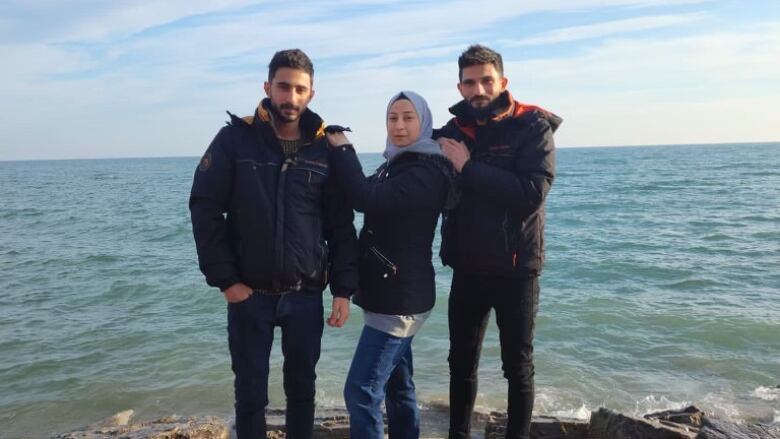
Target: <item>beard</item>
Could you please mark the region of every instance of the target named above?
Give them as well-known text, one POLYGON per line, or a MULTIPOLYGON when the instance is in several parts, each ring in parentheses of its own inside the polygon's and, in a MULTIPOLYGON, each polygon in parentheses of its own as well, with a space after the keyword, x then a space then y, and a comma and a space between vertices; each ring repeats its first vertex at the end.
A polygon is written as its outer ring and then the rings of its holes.
POLYGON ((280 120, 285 123, 292 123, 298 120, 302 113, 302 108, 289 103, 282 104, 276 105, 272 100, 270 108, 275 116, 280 120), (285 110, 296 110, 296 113, 290 116, 286 115, 283 111, 285 110))
POLYGON ((484 100, 487 96, 477 96, 473 97, 468 101, 469 105, 468 106, 471 116, 476 120, 483 121, 488 119, 495 115, 496 111, 500 109, 501 103, 500 94, 499 96, 491 100, 485 106, 475 106, 476 102, 484 100))

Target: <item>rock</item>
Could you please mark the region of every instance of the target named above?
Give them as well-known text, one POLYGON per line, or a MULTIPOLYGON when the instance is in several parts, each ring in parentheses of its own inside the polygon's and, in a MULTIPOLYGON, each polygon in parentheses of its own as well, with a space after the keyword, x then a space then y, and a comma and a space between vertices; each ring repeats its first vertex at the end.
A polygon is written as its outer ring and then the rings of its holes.
MULTIPOLYGON (((314 439, 349 439, 349 418, 345 415, 332 415, 334 416, 316 417, 312 437, 314 439)), ((286 438, 285 425, 267 425, 267 439, 281 439, 286 438)))
MULTIPOLYGON (((534 417, 532 421, 531 439, 780 439, 780 426, 759 424, 743 425, 708 418, 694 406, 679 410, 672 410, 648 414, 642 419, 623 415, 604 408, 592 413, 590 423, 578 420, 552 417, 534 417)), ((212 417, 189 417, 171 416, 149 422, 129 423, 134 414, 131 409, 116 414, 87 428, 53 437, 58 439, 231 439, 231 428, 223 419, 212 417)), ((315 423, 313 439, 349 439, 349 418, 345 409, 328 409, 319 411, 315 423)), ((425 407, 420 415, 423 421, 421 439, 440 439, 446 437, 448 421, 446 406, 425 407)), ((503 439, 506 433, 506 413, 494 412, 475 413, 473 431, 478 432, 484 427, 484 439, 503 439)), ((284 410, 268 410, 268 439, 285 439, 284 410)))
MULTIPOLYGON (((589 425, 587 422, 573 419, 566 419, 544 416, 532 418, 531 433, 531 439, 588 439, 589 425)), ((506 427, 507 417, 505 413, 497 412, 491 412, 485 426, 485 439, 504 439, 506 432, 506 427)))
POLYGON ((114 415, 99 422, 97 425, 104 427, 113 427, 126 426, 134 414, 134 410, 130 409, 114 414, 114 415))
POLYGON ((349 417, 345 415, 340 415, 338 416, 332 416, 319 419, 319 422, 315 426, 314 436, 317 438, 322 438, 341 439, 339 438, 349 439, 349 417))
POLYGON ((536 417, 532 420, 531 431, 531 438, 544 439, 588 439, 589 427, 589 423, 581 420, 550 417, 536 417))
POLYGON ((601 407, 598 411, 592 413, 589 428, 590 437, 605 439, 694 439, 697 433, 686 428, 680 428, 663 424, 659 421, 642 419, 626 416, 601 407))
POLYGON ((484 432, 485 430, 484 439, 495 439, 504 438, 506 433, 506 427, 507 417, 505 413, 497 412, 491 412, 482 419, 485 424, 484 432))
POLYGON ((681 427, 686 426, 698 429, 701 425, 702 418, 706 414, 694 406, 689 406, 680 410, 668 410, 644 415, 644 418, 650 420, 657 420, 665 424, 681 427))
MULTIPOLYGON (((56 436, 56 439, 184 439, 228 439, 230 431, 228 425, 224 420, 213 417, 192 417, 188 418, 172 416, 154 421, 127 425, 109 425, 105 422, 95 427, 56 436)), ((122 412, 107 419, 119 421, 128 420, 130 416, 116 416, 126 412, 122 412)))
POLYGON ((696 439, 780 439, 780 427, 775 426, 758 424, 750 425, 740 425, 725 421, 704 417, 702 421, 702 427, 696 439))

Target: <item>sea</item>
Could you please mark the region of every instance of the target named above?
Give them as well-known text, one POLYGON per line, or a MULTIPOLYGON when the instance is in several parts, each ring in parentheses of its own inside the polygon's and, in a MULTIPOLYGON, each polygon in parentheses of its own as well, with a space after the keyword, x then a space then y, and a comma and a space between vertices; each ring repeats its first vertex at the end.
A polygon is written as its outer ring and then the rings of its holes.
MULTIPOLYGON (((602 406, 633 415, 691 405, 730 421, 780 423, 780 143, 587 148, 562 148, 557 151, 557 177, 547 200, 546 252, 535 338, 536 386, 535 414, 586 418, 602 406)), ((198 268, 187 201, 199 157, 0 162, 0 438, 45 437, 84 426, 123 410, 134 409, 137 419, 154 419, 171 414, 232 416, 232 379, 227 342, 225 301, 220 292, 207 286, 198 268)), ((431 317, 413 342, 418 399, 423 408, 448 402, 448 350, 447 303, 452 271, 435 257, 437 301, 431 317)), ((353 306, 351 319, 343 329, 326 327, 317 372, 317 403, 320 408, 343 408, 342 388, 362 325, 361 310, 353 306)), ((497 327, 491 318, 480 361, 478 410, 500 410, 506 408, 506 384, 501 369, 497 327)), ((280 343, 275 344, 271 361, 270 407, 284 407, 280 343)), ((383 161, 380 154, 359 155, 369 173, 383 161)))

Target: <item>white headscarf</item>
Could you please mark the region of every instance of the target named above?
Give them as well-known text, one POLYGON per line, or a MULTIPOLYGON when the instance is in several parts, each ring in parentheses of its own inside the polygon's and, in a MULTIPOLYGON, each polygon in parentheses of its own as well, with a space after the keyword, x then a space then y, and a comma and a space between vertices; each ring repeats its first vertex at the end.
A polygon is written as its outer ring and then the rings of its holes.
POLYGON ((388 135, 386 142, 386 148, 383 155, 388 161, 391 161, 400 154, 406 152, 413 152, 423 154, 438 155, 442 155, 440 147, 432 138, 432 114, 424 98, 414 92, 408 91, 402 91, 391 98, 387 106, 386 117, 388 116, 391 106, 398 100, 402 98, 408 99, 413 105, 417 114, 420 124, 420 135, 414 142, 407 146, 403 147, 399 147, 392 143, 388 135))

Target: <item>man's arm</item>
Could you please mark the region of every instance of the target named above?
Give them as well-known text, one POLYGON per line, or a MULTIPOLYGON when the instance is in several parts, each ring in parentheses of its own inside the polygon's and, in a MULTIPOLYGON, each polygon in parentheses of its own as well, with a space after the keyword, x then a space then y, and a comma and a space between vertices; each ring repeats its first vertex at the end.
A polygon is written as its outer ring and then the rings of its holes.
POLYGON ((451 118, 443 127, 437 129, 433 129, 432 136, 434 140, 438 139, 442 137, 454 139, 458 139, 462 136, 455 122, 455 118, 451 118))
POLYGON ((553 133, 548 121, 540 118, 534 124, 532 133, 524 146, 515 152, 513 167, 511 171, 498 168, 485 163, 470 160, 467 149, 459 142, 460 146, 449 145, 444 147, 445 152, 452 161, 456 169, 460 168, 462 185, 492 199, 499 204, 504 205, 516 214, 526 217, 538 209, 543 202, 553 183, 555 171, 555 159, 553 133))
POLYGON ((207 283, 223 291, 240 282, 235 255, 229 243, 227 223, 224 214, 227 212, 232 192, 233 175, 234 171, 232 161, 226 154, 220 141, 225 137, 225 127, 217 135, 208 148, 195 172, 189 203, 193 230, 199 262, 199 266, 206 278, 207 283))

